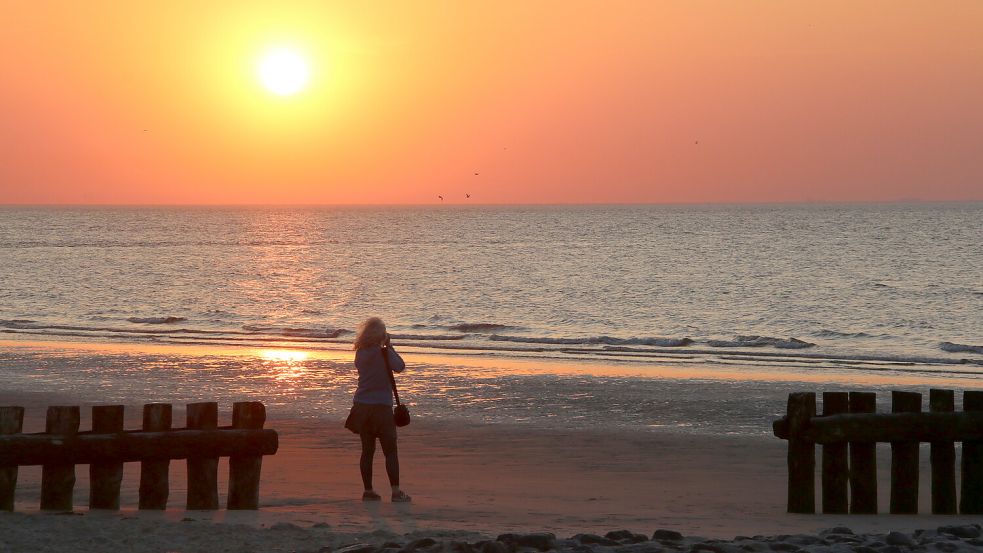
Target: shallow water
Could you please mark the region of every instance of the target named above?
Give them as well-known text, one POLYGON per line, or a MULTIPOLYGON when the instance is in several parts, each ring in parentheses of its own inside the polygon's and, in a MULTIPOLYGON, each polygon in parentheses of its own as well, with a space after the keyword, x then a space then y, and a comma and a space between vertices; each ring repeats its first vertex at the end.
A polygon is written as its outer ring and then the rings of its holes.
POLYGON ((370 315, 383 315, 400 344, 438 350, 647 361, 658 364, 692 362, 757 365, 894 367, 899 363, 948 369, 954 364, 972 372, 983 364, 983 204, 949 204, 794 206, 664 206, 301 208, 0 208, 0 329, 7 337, 283 346, 300 349, 345 348, 358 321, 370 315))

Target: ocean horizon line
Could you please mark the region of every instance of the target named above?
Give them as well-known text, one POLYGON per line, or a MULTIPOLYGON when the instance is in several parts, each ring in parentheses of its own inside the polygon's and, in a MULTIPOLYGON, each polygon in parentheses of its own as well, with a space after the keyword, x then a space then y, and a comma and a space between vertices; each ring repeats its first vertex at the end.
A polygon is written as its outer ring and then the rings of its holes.
POLYGON ((0 208, 271 208, 351 208, 446 207, 502 207, 506 208, 539 207, 560 207, 564 208, 577 207, 770 207, 858 206, 935 205, 967 205, 983 203, 983 197, 976 199, 917 199, 913 198, 874 200, 817 200, 714 202, 519 202, 515 203, 495 202, 435 202, 423 203, 295 203, 290 202, 222 203, 128 203, 124 202, 116 203, 60 203, 6 202, 0 203, 0 208))

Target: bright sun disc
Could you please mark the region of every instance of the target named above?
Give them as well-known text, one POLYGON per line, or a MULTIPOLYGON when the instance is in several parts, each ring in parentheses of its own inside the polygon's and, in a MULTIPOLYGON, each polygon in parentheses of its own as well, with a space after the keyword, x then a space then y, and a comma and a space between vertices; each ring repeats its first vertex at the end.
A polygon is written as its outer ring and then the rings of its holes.
POLYGON ((295 52, 288 49, 277 49, 267 53, 260 61, 258 67, 259 77, 264 87, 275 94, 283 96, 293 95, 303 90, 309 80, 309 71, 308 66, 304 59, 295 52))

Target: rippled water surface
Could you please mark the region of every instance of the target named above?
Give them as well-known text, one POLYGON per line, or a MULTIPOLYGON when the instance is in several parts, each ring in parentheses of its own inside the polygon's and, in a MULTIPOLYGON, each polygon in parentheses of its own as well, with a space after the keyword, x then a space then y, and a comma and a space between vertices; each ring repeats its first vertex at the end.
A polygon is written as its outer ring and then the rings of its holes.
POLYGON ((498 354, 685 362, 886 367, 901 363, 975 371, 983 364, 983 204, 849 206, 350 208, 0 208, 0 329, 6 337, 290 346, 298 349, 345 348, 358 321, 370 315, 383 315, 400 344, 424 349, 498 354))

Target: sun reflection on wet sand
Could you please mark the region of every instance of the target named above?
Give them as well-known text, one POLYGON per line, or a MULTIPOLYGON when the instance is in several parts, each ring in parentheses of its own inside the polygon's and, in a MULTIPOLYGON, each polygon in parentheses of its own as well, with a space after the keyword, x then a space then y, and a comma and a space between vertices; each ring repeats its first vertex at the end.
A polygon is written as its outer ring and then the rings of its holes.
POLYGON ((308 352, 293 350, 266 349, 262 350, 259 350, 259 356, 268 360, 286 362, 298 362, 307 360, 310 357, 308 352))

